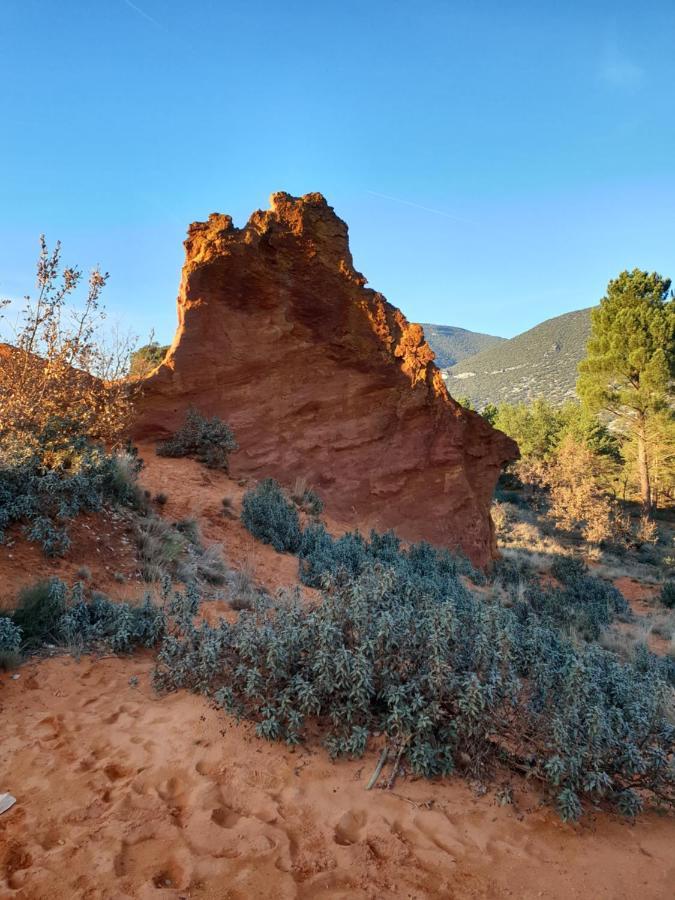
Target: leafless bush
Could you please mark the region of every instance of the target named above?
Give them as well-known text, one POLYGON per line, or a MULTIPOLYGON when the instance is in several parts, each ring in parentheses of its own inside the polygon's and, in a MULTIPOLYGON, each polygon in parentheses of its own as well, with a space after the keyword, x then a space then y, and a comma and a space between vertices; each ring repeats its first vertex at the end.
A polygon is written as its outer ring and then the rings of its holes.
MULTIPOLYGON (((83 275, 76 267, 62 267, 60 243, 51 252, 42 236, 37 271, 37 296, 24 298, 15 323, 9 330, 9 344, 0 346, 0 435, 20 435, 27 444, 53 419, 66 419, 79 434, 112 445, 119 444, 131 417, 135 390, 125 376, 133 341, 114 331, 106 341, 103 332, 104 310, 100 299, 109 275, 96 268, 90 273, 86 297, 80 307, 74 303, 75 296, 83 275)), ((0 309, 9 310, 9 300, 0 301, 0 309)))

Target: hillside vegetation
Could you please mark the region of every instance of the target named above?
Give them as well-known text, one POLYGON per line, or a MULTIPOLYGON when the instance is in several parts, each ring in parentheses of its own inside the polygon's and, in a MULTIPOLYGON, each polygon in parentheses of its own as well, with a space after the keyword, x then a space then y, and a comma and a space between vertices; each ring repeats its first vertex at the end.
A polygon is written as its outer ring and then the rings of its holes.
POLYGON ((479 333, 453 326, 429 324, 422 324, 427 341, 436 355, 436 364, 443 369, 451 366, 505 341, 507 339, 487 334, 479 333))
POLYGON ((590 329, 590 309, 586 308, 550 319, 509 340, 502 341, 452 366, 448 371, 447 387, 453 396, 467 397, 480 410, 487 404, 527 402, 537 399, 545 399, 557 406, 574 397, 578 363, 584 356, 590 329))

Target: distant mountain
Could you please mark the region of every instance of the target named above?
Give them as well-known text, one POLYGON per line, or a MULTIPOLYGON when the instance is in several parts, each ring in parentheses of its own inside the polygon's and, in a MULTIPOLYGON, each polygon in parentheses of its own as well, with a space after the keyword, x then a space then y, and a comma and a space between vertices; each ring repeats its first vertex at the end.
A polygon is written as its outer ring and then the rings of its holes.
POLYGON ((585 355, 585 350, 590 331, 590 307, 552 318, 513 338, 499 343, 450 367, 447 372, 447 385, 452 396, 469 398, 479 409, 487 403, 531 401, 542 397, 557 405, 574 398, 578 363, 585 355))
POLYGON ((427 341, 436 355, 436 364, 441 368, 447 368, 496 344, 506 340, 503 338, 470 331, 462 328, 446 325, 422 324, 427 341))

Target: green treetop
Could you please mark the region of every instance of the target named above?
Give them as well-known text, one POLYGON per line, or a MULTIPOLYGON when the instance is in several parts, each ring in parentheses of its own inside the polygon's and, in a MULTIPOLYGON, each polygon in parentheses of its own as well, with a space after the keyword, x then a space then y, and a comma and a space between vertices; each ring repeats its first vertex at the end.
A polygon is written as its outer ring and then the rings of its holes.
POLYGON ((670 291, 671 280, 656 274, 634 269, 609 282, 606 295, 591 313, 591 333, 587 346, 587 357, 580 363, 577 391, 584 405, 592 411, 605 410, 621 421, 624 429, 637 442, 641 498, 646 511, 652 507, 648 446, 648 428, 651 418, 667 408, 672 399, 672 383, 675 376, 675 308, 670 291))

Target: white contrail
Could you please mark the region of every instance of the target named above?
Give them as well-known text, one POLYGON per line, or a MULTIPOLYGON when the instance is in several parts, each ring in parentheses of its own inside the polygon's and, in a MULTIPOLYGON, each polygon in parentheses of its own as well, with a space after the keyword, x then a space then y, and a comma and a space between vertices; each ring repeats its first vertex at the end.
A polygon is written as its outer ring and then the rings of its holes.
POLYGON ((135 4, 129 0, 124 0, 124 3, 130 8, 150 22, 159 27, 162 27, 159 22, 146 12, 135 4))
POLYGON ((453 215, 444 211, 424 206, 414 202, 375 191, 367 190, 366 192, 372 195, 387 199, 391 201, 400 203, 439 215, 452 220, 468 224, 477 225, 475 221, 453 215))

